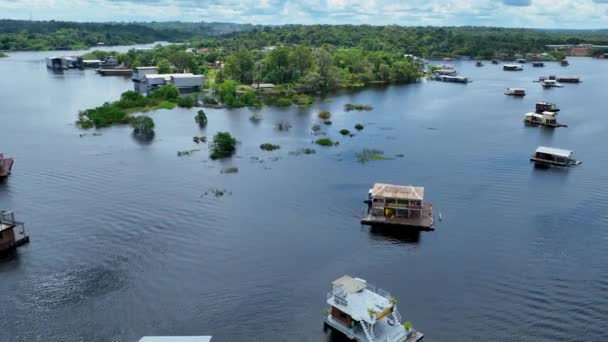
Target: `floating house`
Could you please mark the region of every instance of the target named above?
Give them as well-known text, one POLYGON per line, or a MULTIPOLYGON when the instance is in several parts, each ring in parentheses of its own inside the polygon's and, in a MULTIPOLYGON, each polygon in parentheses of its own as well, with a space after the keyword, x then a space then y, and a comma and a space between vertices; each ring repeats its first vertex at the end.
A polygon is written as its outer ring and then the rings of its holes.
POLYGON ((507 64, 503 65, 503 70, 508 71, 521 71, 523 70, 523 66, 518 64, 507 64))
POLYGON ((563 83, 580 83, 580 77, 568 76, 561 76, 556 78, 557 81, 563 83))
POLYGON ((47 57, 46 60, 46 67, 55 70, 66 70, 70 67, 69 66, 68 60, 62 57, 47 57))
POLYGON ((453 76, 457 75, 457 71, 454 69, 449 69, 443 68, 445 69, 439 69, 434 71, 435 76, 436 75, 440 75, 453 76))
POLYGON ((211 342, 212 336, 145 336, 140 339, 139 342, 211 342))
POLYGON ((555 75, 551 75, 549 76, 540 76, 538 80, 539 82, 543 82, 545 80, 556 80, 557 77, 555 75))
POLYGON ((325 317, 325 325, 343 334, 352 340, 364 342, 388 341, 395 342, 414 342, 419 341, 425 336, 412 328, 410 323, 401 324, 402 318, 397 308, 397 300, 386 291, 376 287, 359 278, 354 278, 346 275, 332 282, 332 290, 327 295, 327 303, 330 307, 325 317))
POLYGON ((14 163, 14 162, 13 158, 9 158, 5 157, 3 153, 0 153, 0 179, 2 179, 10 175, 12 167, 14 163))
POLYGON ((516 96, 525 96, 526 94, 526 89, 524 88, 507 88, 505 95, 516 96))
POLYGON ((158 74, 158 67, 154 66, 146 66, 142 67, 137 67, 133 68, 132 73, 132 81, 135 82, 144 82, 145 80, 145 76, 147 75, 154 74, 158 74))
POLYGON ((557 113, 553 112, 545 111, 541 113, 532 112, 526 113, 524 118, 524 122, 529 125, 540 125, 550 127, 556 127, 561 126, 557 121, 557 113))
POLYGON ((200 91, 203 87, 203 75, 195 75, 191 73, 184 73, 182 74, 148 74, 144 76, 144 80, 140 83, 143 85, 145 91, 149 93, 151 91, 161 86, 169 84, 175 85, 181 93, 184 93, 196 91, 200 91))
POLYGON ((437 75, 435 76, 435 80, 440 81, 447 82, 462 83, 466 83, 470 82, 468 78, 467 77, 459 76, 438 75, 437 75))
POLYGON ((542 166, 546 167, 551 166, 568 167, 575 166, 581 164, 581 162, 574 159, 573 156, 573 151, 562 149, 550 147, 541 146, 536 149, 534 155, 530 159, 537 166, 542 166))
POLYGON ((0 211, 0 253, 6 252, 11 250, 28 242, 30 236, 26 235, 24 223, 16 221, 13 212, 7 211, 0 211))
POLYGON ((99 68, 102 62, 101 60, 95 59, 89 59, 85 60, 82 60, 83 67, 86 68, 99 68))
POLYGON ((271 83, 259 83, 254 84, 251 84, 251 87, 256 90, 263 91, 269 91, 274 89, 275 87, 275 85, 271 83))
POLYGON ((120 67, 116 67, 114 68, 101 68, 97 70, 98 73, 103 76, 123 76, 127 77, 132 75, 133 71, 131 68, 120 67))
POLYGON ((424 187, 418 187, 409 185, 405 186, 377 183, 369 190, 367 203, 369 208, 367 214, 361 221, 362 224, 377 226, 381 225, 409 227, 426 230, 431 230, 434 222, 432 204, 424 202, 424 187))
POLYGON ((533 62, 532 65, 534 67, 543 67, 545 66, 543 62, 533 62))
POLYGON ((546 111, 551 112, 556 112, 560 111, 556 104, 542 101, 536 103, 535 108, 536 113, 541 113, 546 111))

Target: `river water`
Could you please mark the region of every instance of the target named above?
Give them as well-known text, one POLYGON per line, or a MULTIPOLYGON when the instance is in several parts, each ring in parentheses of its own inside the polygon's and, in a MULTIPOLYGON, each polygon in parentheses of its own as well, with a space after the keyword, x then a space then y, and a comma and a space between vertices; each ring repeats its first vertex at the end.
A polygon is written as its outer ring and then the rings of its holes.
POLYGON ((608 125, 605 109, 607 62, 573 57, 570 66, 527 67, 523 72, 505 72, 495 64, 476 69, 473 62, 455 62, 457 69, 475 81, 466 85, 429 81, 336 94, 306 110, 267 108, 258 111, 262 121, 251 122, 252 110, 206 109, 210 124, 201 131, 194 122, 195 109, 150 112, 157 125, 154 141, 144 144, 133 139, 127 126, 101 130, 98 137, 73 126, 78 111, 116 99, 133 85, 128 78, 99 76, 92 71, 47 72, 43 59, 54 52, 24 52, 0 60, 0 150, 16 159, 12 175, 0 185, 0 208, 15 210, 31 235, 31 243, 0 261, 0 341, 136 341, 143 335, 214 335, 214 341, 336 341, 323 330, 322 313, 331 281, 345 274, 362 277, 398 296, 401 314, 431 341, 606 341, 608 316, 608 154, 605 150, 608 125), (426 198, 444 218, 432 233, 408 234, 364 228, 358 222, 368 190, 375 181, 426 186, 426 198), (572 149, 584 164, 570 170, 534 169, 527 159, 539 144, 572 149), (551 130, 523 126, 522 118, 539 99, 555 102, 562 108, 559 118, 570 127, 551 130), (240 142, 236 156, 227 161, 209 161, 207 146, 192 143, 193 135, 211 136, 218 131, 230 131, 240 142), (327 148, 313 145, 312 127, 320 110, 331 110, 333 126, 323 126, 322 131, 341 145, 327 148), (580 75, 584 82, 544 91, 533 79, 545 74, 580 75), (388 160, 359 163, 355 154, 364 148, 382 149, 388 160), (370 112, 343 112, 344 103, 372 104, 370 112), (506 87, 527 87, 528 95, 522 99, 503 95, 506 87), (352 137, 340 137, 338 130, 362 123, 366 128, 352 137), (282 145, 277 152, 262 152, 258 145, 267 142, 282 145), (274 127, 279 120, 291 123, 292 129, 280 132, 274 127), (316 155, 289 154, 305 147, 316 148, 316 155), (178 157, 176 151, 198 149, 192 156, 178 157), (226 189, 226 196, 215 198, 210 189, 226 189), (240 169, 235 175, 220 172, 231 165, 240 169))

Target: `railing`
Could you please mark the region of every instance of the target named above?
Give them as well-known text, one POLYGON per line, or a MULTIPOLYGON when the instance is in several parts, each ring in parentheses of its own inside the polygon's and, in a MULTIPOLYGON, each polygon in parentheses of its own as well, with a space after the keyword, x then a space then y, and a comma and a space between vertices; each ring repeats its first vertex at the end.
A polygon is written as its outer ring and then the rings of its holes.
POLYGON ((342 291, 330 291, 327 295, 327 299, 331 299, 333 297, 334 302, 339 305, 348 306, 348 301, 346 298, 346 294, 342 291))
POLYGON ((390 293, 371 284, 367 283, 366 284, 366 288, 370 291, 375 293, 385 298, 390 299, 391 297, 390 293))

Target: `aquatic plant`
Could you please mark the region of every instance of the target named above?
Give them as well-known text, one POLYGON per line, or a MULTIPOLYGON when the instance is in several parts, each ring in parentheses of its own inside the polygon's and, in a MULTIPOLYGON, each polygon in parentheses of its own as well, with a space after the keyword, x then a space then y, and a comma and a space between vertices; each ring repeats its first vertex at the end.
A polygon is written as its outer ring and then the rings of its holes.
POLYGON ((193 138, 193 142, 198 143, 196 144, 201 143, 205 143, 207 139, 206 138, 205 136, 194 136, 193 138))
POLYGON ((200 149, 192 149, 190 150, 178 151, 177 154, 178 157, 187 156, 189 156, 198 151, 200 151, 200 149))
POLYGON ((314 100, 311 96, 304 94, 296 94, 291 97, 291 101, 295 104, 299 106, 301 108, 309 108, 312 104, 314 100))
POLYGON ((397 304, 398 300, 395 296, 391 296, 389 300, 389 302, 393 305, 397 304))
POLYGON ((328 111, 321 111, 318 115, 318 117, 324 120, 327 120, 331 118, 331 113, 328 111))
POLYGON ((404 329, 409 332, 413 327, 411 322, 410 321, 406 321, 403 325, 404 329))
POLYGON ((288 131, 292 126, 291 124, 285 121, 278 121, 276 125, 277 130, 282 131, 288 131))
POLYGON ((155 125, 153 119, 147 116, 144 115, 136 117, 130 119, 130 124, 133 129, 133 134, 141 136, 149 136, 154 134, 154 129, 155 125))
POLYGON ((292 155, 297 156, 303 154, 315 154, 316 152, 316 150, 311 148, 304 148, 293 151, 290 151, 289 154, 292 155))
POLYGON ((368 308, 367 310, 369 315, 370 315, 371 318, 373 318, 376 313, 376 311, 372 308, 368 308))
POLYGON ((265 143, 260 145, 260 148, 265 151, 273 151, 279 149, 280 149, 280 147, 279 145, 275 145, 270 143, 265 143))
POLYGON ((324 316, 328 316, 330 312, 331 311, 327 308, 324 308, 323 313, 324 316))
POLYGON ((363 130, 364 128, 365 127, 361 124, 359 123, 355 125, 354 128, 359 131, 363 130))
POLYGON ((313 132, 314 133, 316 134, 317 133, 321 130, 321 126, 317 123, 316 123, 314 124, 313 124, 312 128, 311 128, 313 132))
POLYGON ((199 110, 195 116, 195 122, 202 128, 206 126, 208 121, 208 120, 204 111, 203 110, 199 110))
POLYGON ((370 105, 358 104, 350 104, 350 103, 344 105, 344 110, 347 111, 351 111, 356 110, 361 111, 363 110, 368 111, 373 109, 374 108, 370 105))
POLYGON ((255 124, 259 123, 262 119, 261 115, 258 113, 253 113, 249 118, 250 121, 255 124))
POLYGON ((334 142, 329 138, 323 138, 316 140, 316 142, 315 143, 322 146, 333 146, 334 144, 334 142))
POLYGON ((360 152, 356 153, 357 160, 362 163, 365 163, 369 161, 376 160, 383 160, 387 159, 383 156, 384 151, 373 149, 364 149, 360 152))
POLYGON ((340 134, 345 135, 349 135, 350 133, 351 132, 347 129, 342 129, 338 132, 340 132, 340 134))
POLYGON ((222 158, 230 157, 235 151, 237 142, 235 138, 231 136, 231 134, 227 132, 218 132, 213 136, 213 141, 210 145, 210 158, 214 160, 222 158))
POLYGON ((221 171, 222 174, 231 174, 238 173, 239 170, 238 167, 229 167, 222 170, 221 171))
POLYGON ((190 108, 194 107, 196 103, 193 97, 189 96, 183 96, 177 98, 177 105, 180 107, 186 108, 190 108))
POLYGON ((323 123, 326 125, 332 125, 332 121, 330 120, 325 120, 323 123))

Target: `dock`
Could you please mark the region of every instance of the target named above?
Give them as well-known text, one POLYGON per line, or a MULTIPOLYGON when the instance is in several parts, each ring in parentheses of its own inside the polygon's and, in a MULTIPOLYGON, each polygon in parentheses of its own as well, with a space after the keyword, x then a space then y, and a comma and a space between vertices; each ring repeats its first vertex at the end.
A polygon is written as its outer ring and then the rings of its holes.
POLYGON ((369 213, 361 219, 361 224, 373 226, 401 226, 431 231, 435 229, 433 228, 434 221, 432 204, 428 203, 423 203, 420 217, 410 217, 412 218, 401 217, 375 216, 369 213))

